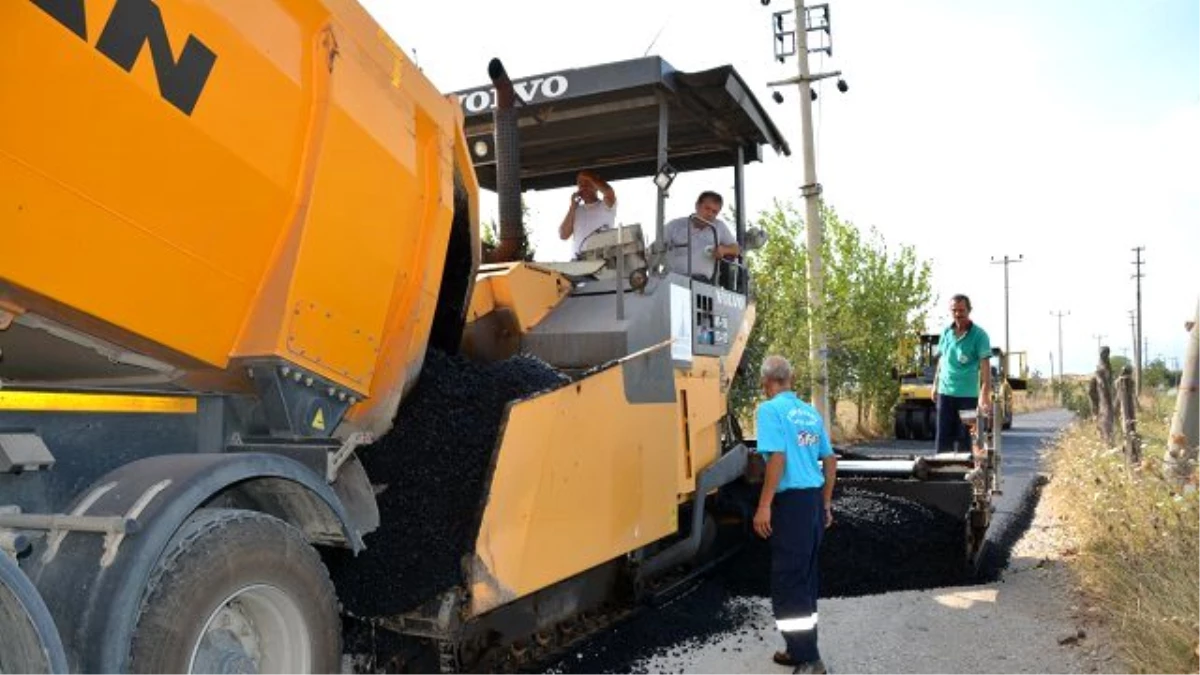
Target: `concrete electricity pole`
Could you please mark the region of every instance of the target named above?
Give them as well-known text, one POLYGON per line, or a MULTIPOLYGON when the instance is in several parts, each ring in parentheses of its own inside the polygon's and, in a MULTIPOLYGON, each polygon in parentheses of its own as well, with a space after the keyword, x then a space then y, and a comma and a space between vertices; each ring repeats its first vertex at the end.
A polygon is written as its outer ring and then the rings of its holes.
POLYGON ((1170 429, 1164 463, 1170 477, 1182 485, 1193 476, 1200 451, 1200 406, 1197 401, 1200 382, 1200 315, 1200 300, 1193 311, 1192 319, 1187 323, 1188 337, 1185 360, 1177 395, 1177 403, 1170 429))
POLYGON ((1132 264, 1136 265, 1136 273, 1132 276, 1136 281, 1136 330, 1134 339, 1135 367, 1135 394, 1140 396, 1140 387, 1142 380, 1143 357, 1142 346, 1142 318, 1141 285, 1142 274, 1141 267, 1144 263, 1140 254, 1146 249, 1143 245, 1132 249, 1135 253, 1135 260, 1132 264))
POLYGON ((1097 342, 1097 354, 1102 346, 1102 340, 1107 334, 1093 334, 1093 336, 1097 342))
POLYGON ((1004 350, 1006 355, 1011 351, 1011 347, 1009 331, 1009 284, 1008 265, 1023 261, 1023 254, 1018 255, 1016 259, 1010 259, 1007 253, 1002 260, 998 260, 993 256, 991 259, 992 264, 1004 264, 1005 314, 1005 337, 1004 350))
MULTIPOLYGON (((813 370, 813 404, 821 415, 828 434, 831 423, 829 412, 827 345, 823 324, 823 266, 821 250, 823 239, 823 223, 820 216, 820 195, 823 189, 817 179, 811 101, 816 98, 811 86, 813 82, 841 75, 840 71, 814 74, 810 72, 809 52, 823 52, 833 55, 828 5, 806 8, 803 0, 794 0, 794 31, 785 31, 783 24, 788 11, 773 14, 777 60, 782 61, 794 53, 798 58, 798 76, 767 84, 772 87, 796 84, 799 89, 802 132, 804 181, 801 190, 806 205, 807 262, 810 341, 809 361, 813 370), (810 49, 808 32, 823 32, 826 39, 823 44, 810 49), (794 51, 789 51, 786 46, 789 38, 794 41, 794 51)), ((844 80, 838 80, 838 89, 843 93, 849 89, 844 80)), ((780 102, 782 98, 776 91, 775 100, 780 102)))
POLYGON ((1058 320, 1058 349, 1059 379, 1062 383, 1065 372, 1063 357, 1062 338, 1062 316, 1070 316, 1070 311, 1060 311, 1050 311, 1051 316, 1056 316, 1058 320))

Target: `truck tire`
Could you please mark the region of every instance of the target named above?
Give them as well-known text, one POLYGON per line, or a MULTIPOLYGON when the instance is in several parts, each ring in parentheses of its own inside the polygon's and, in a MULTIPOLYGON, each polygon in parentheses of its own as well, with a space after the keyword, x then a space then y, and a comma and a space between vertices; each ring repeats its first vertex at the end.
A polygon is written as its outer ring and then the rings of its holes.
POLYGON ((129 662, 132 672, 242 672, 328 673, 341 671, 341 631, 335 591, 320 557, 297 529, 282 520, 259 512, 229 509, 200 509, 178 529, 149 578, 131 641, 129 662))
POLYGON ((44 602, 33 585, 14 561, 6 554, 0 551, 0 673, 68 673, 65 654, 57 628, 44 602))

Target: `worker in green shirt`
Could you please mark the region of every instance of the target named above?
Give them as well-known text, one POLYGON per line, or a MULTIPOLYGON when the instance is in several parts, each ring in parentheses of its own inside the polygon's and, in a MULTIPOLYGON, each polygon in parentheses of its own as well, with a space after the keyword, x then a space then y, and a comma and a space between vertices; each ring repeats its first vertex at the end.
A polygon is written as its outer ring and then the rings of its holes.
POLYGON ((990 365, 991 347, 989 337, 985 330, 970 320, 971 304, 967 295, 957 294, 952 297, 950 305, 953 322, 943 330, 938 345, 938 359, 935 375, 935 385, 937 416, 935 442, 936 451, 940 453, 956 451, 969 453, 971 445, 969 434, 959 415, 960 411, 978 409, 981 416, 987 415, 990 409, 992 383, 990 365))

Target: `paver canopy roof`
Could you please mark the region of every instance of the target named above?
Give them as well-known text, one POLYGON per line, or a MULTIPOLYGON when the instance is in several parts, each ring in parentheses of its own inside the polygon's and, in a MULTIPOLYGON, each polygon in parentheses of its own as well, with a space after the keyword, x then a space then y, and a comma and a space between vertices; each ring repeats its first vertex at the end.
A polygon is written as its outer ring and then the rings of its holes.
MULTIPOLYGON (((733 166, 737 147, 743 148, 745 162, 761 160, 764 144, 785 155, 791 151, 772 120, 731 65, 692 73, 677 71, 661 58, 656 56, 513 79, 519 100, 521 189, 551 189, 574 184, 576 171, 587 167, 596 170, 607 180, 652 176, 658 171, 659 101, 666 103, 668 122, 668 160, 679 172, 733 166)), ((494 93, 490 85, 457 92, 465 115, 465 129, 481 186, 495 191, 496 179, 492 136, 494 93)))

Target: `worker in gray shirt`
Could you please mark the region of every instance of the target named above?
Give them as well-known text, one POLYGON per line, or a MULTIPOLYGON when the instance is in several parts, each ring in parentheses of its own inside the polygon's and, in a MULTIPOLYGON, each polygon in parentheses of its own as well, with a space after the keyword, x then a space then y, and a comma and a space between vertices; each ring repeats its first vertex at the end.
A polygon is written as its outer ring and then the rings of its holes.
POLYGON ((711 283, 715 280, 718 259, 735 257, 740 254, 740 249, 728 226, 717 218, 723 205, 721 194, 711 191, 704 191, 698 196, 693 215, 669 221, 665 227, 665 237, 668 250, 668 258, 672 271, 711 283), (689 271, 688 245, 691 241, 691 258, 689 271))

